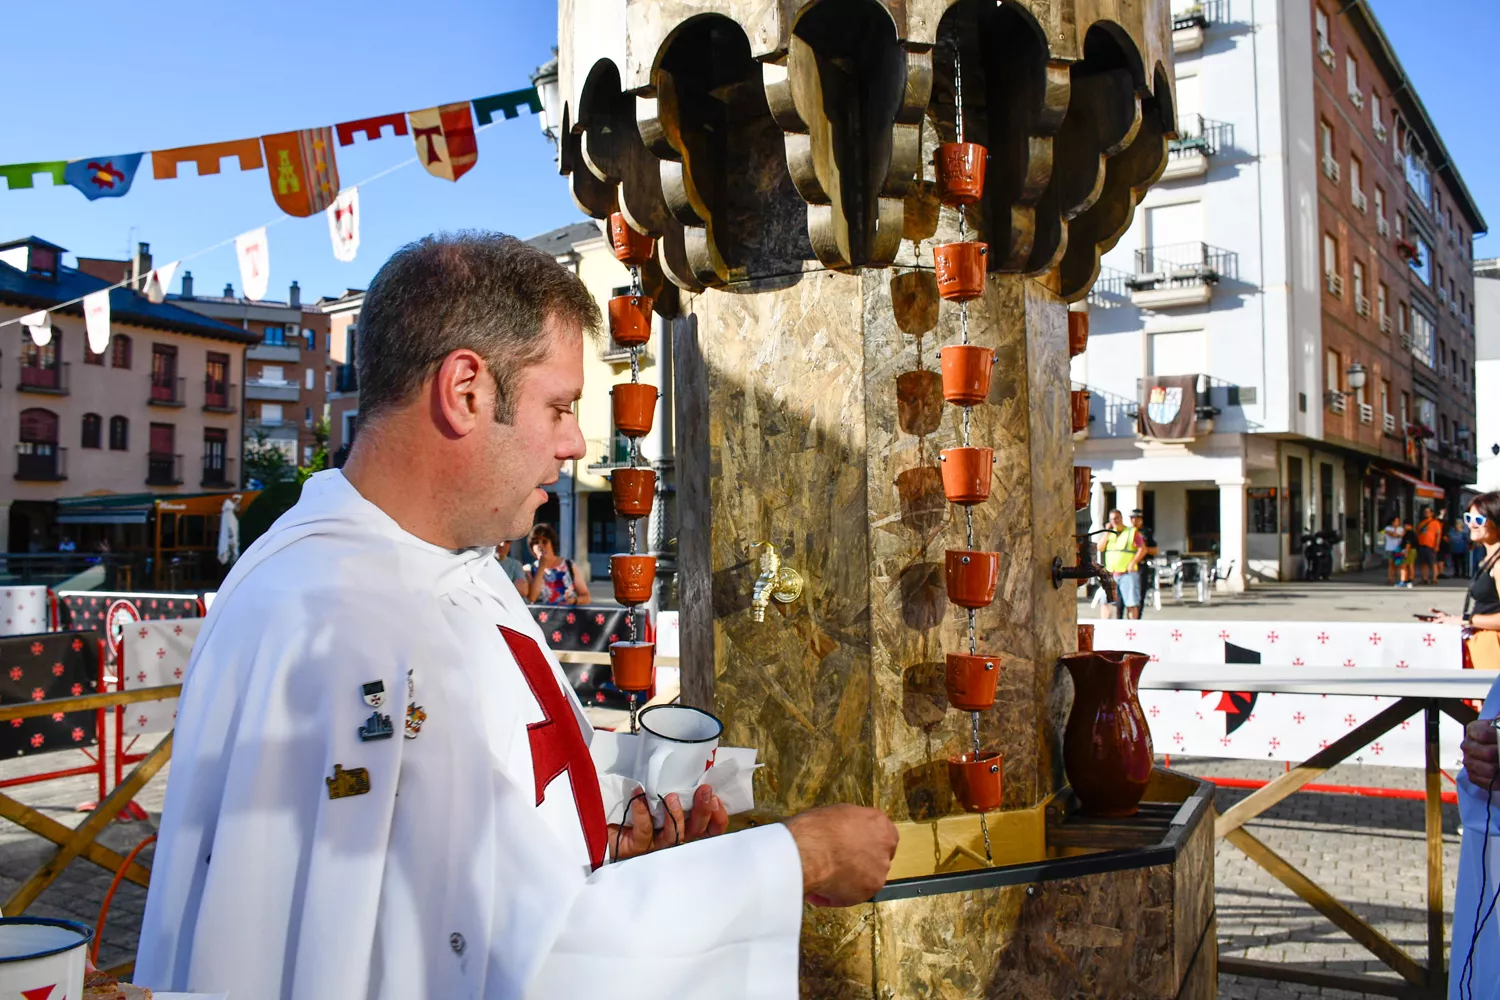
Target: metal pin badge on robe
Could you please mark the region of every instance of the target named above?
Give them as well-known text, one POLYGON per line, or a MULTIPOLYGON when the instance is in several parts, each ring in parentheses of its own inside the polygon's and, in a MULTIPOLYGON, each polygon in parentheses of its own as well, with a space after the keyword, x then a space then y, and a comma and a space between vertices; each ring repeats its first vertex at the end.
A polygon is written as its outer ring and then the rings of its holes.
POLYGON ((377 680, 362 685, 362 698, 370 707, 378 709, 385 703, 385 689, 383 681, 377 680))
POLYGON ((360 767, 347 770, 340 764, 335 764, 333 776, 325 778, 330 799, 335 799, 366 794, 371 790, 369 775, 367 769, 360 767))
POLYGON ((372 713, 364 725, 358 728, 359 739, 363 742, 386 739, 393 737, 393 727, 391 717, 387 715, 382 715, 378 711, 372 713))
POLYGON ((404 735, 406 739, 415 739, 428 715, 423 708, 413 703, 408 706, 405 720, 404 735))

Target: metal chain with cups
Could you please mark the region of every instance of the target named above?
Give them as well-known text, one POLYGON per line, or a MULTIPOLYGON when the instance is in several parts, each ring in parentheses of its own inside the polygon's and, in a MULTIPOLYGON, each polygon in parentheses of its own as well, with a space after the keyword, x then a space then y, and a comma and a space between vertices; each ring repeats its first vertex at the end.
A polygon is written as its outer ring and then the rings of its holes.
MULTIPOLYGON (((629 555, 637 555, 639 550, 638 535, 639 517, 627 518, 629 555)), ((639 384, 641 344, 629 346, 631 384, 639 384)), ((630 642, 638 642, 639 635, 636 611, 637 605, 629 605, 626 611, 626 621, 630 642)), ((627 692, 631 734, 638 731, 638 715, 637 692, 627 692)), ((631 264, 629 268, 631 281, 630 293, 638 303, 642 293, 639 265, 631 264)), ((638 437, 629 437, 628 465, 631 469, 638 468, 641 458, 638 437)))
MULTIPOLYGON (((955 41, 954 79, 955 83, 955 137, 957 142, 964 142, 963 98, 961 52, 955 41)), ((971 743, 973 759, 977 761, 981 752, 980 712, 971 711, 971 743)), ((977 655, 976 620, 977 610, 970 607, 967 611, 967 635, 970 655, 977 655)), ((962 409, 962 445, 966 448, 971 447, 971 426, 972 406, 966 404, 962 409)), ((969 344, 968 299, 959 302, 961 342, 964 346, 969 344)), ((972 505, 964 505, 967 550, 973 552, 975 543, 972 505)), ((991 843, 985 815, 981 811, 980 820, 986 861, 993 863, 991 843)), ((964 206, 958 205, 959 241, 964 242, 967 237, 966 214, 964 206)))

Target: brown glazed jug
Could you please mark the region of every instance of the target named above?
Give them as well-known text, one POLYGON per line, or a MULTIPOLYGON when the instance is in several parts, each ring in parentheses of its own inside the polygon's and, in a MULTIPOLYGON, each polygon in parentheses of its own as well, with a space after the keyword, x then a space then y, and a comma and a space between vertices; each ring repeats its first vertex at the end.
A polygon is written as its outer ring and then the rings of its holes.
POLYGON ((1135 815, 1153 769, 1154 752, 1147 720, 1138 700, 1138 681, 1149 656, 1143 653, 1120 651, 1091 651, 1064 655, 1060 658, 1074 680, 1075 695, 1064 736, 1064 762, 1066 774, 1084 812, 1093 816, 1120 817, 1135 815))

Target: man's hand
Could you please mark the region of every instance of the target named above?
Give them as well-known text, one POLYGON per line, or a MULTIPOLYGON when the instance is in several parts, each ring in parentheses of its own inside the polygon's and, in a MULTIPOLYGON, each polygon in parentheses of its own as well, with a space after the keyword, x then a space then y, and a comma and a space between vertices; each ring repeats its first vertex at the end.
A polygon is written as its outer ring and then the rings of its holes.
POLYGON ((848 906, 869 900, 886 882, 899 839, 898 831, 887 815, 877 809, 844 804, 813 809, 784 821, 795 840, 801 856, 806 901, 821 906, 848 906))
POLYGON ((1500 762, 1500 750, 1497 746, 1497 732, 1493 720, 1481 719, 1467 725, 1462 747, 1466 772, 1471 783, 1480 788, 1488 789, 1496 782, 1497 766, 1500 762))
POLYGON ((661 830, 654 830, 652 817, 643 796, 634 797, 630 806, 630 822, 626 825, 609 825, 608 830, 610 848, 616 861, 632 857, 685 842, 724 833, 728 824, 727 811, 708 785, 697 788, 690 813, 685 819, 679 797, 674 793, 667 795, 664 801, 668 817, 661 830))

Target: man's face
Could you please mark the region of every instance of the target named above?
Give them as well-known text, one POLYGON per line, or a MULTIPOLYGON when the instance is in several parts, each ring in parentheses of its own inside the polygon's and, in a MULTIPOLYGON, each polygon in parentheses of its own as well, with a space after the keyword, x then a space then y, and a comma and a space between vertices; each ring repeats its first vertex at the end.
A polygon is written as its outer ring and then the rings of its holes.
POLYGON ((1116 528, 1123 528, 1123 521, 1119 512, 1112 512, 1110 515, 1110 526, 1116 528))
POLYGON ((1143 527, 1143 516, 1139 515, 1132 515, 1130 519, 1132 527, 1139 529, 1143 527))
POLYGON ((514 413, 509 425, 487 419, 478 430, 481 435, 480 459, 471 485, 489 501, 479 512, 472 530, 481 537, 469 544, 494 544, 528 533, 536 511, 548 498, 543 486, 557 482, 564 461, 583 458, 587 449, 574 410, 583 388, 583 337, 577 326, 569 327, 549 318, 543 330, 550 346, 539 362, 524 370, 514 384, 514 413))

